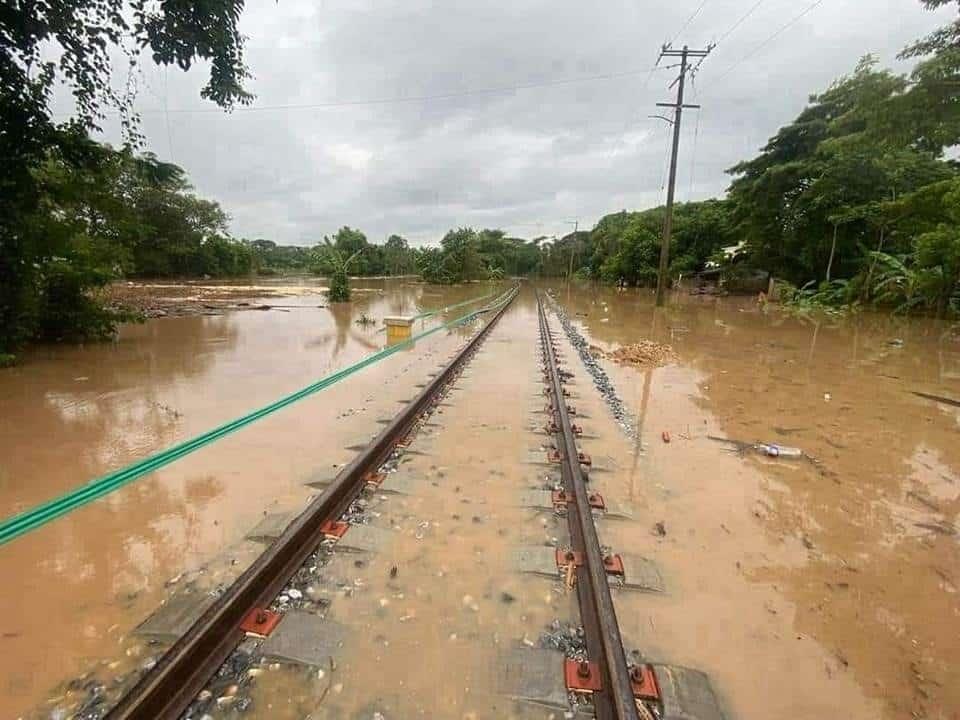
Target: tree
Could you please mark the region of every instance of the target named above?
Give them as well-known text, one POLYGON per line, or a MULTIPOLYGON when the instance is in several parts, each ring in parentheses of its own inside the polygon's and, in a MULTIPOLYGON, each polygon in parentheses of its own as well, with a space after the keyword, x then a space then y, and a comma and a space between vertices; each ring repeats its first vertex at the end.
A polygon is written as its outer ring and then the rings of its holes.
POLYGON ((472 228, 461 228, 448 231, 441 241, 444 257, 442 263, 451 282, 462 282, 481 278, 482 268, 481 260, 478 248, 478 235, 472 228))
POLYGON ((650 285, 656 282, 657 267, 660 243, 659 237, 648 229, 640 219, 636 218, 623 229, 622 234, 617 238, 616 249, 604 261, 600 269, 600 275, 606 282, 618 282, 623 281, 631 285, 650 285))
POLYGON ((337 232, 332 241, 324 240, 335 249, 344 257, 358 256, 354 269, 357 275, 369 275, 370 259, 370 246, 363 232, 343 225, 337 232))
MULTIPOLYGON (((103 160, 85 137, 88 131, 96 130, 106 107, 119 110, 127 137, 134 143, 139 139, 131 92, 117 92, 111 85, 111 52, 122 47, 133 68, 142 50, 148 50, 155 63, 188 69, 196 60, 210 60, 210 77, 201 94, 224 108, 252 100, 241 85, 248 75, 242 59, 243 42, 237 26, 243 3, 232 0, 213 0, 201 4, 179 0, 148 4, 134 0, 67 0, 53 4, 40 2, 6 3, 0 14, 0 208, 0 353, 8 352, 28 339, 46 334, 47 321, 40 319, 54 301, 73 306, 69 315, 80 322, 72 310, 89 304, 87 290, 104 281, 102 272, 78 272, 54 294, 48 292, 52 277, 59 277, 65 263, 82 262, 81 255, 90 245, 75 235, 70 243, 62 233, 55 239, 37 232, 47 201, 39 168, 49 161, 104 173, 103 160), (72 91, 77 107, 75 118, 57 125, 49 113, 53 87, 63 84, 72 91)), ((99 311, 90 323, 94 335, 111 325, 99 311)))
POLYGON ((449 284, 454 282, 451 272, 445 268, 445 253, 439 248, 427 247, 420 250, 417 256, 417 267, 421 276, 426 282, 438 284, 449 284))
POLYGON ((351 255, 347 256, 327 238, 324 246, 320 246, 320 251, 324 258, 324 263, 329 269, 328 273, 330 278, 329 284, 328 297, 331 302, 349 302, 351 294, 349 284, 348 271, 352 263, 360 257, 364 250, 358 249, 351 255))
MULTIPOLYGON (((940 94, 925 93, 925 85, 935 86, 941 73, 918 68, 909 79, 876 68, 876 59, 866 56, 851 75, 834 83, 826 92, 816 96, 794 122, 780 130, 763 149, 759 157, 734 167, 730 192, 735 228, 746 239, 752 263, 800 284, 825 277, 828 266, 832 277, 850 278, 875 261, 867 258, 870 247, 908 252, 911 234, 896 226, 898 215, 888 202, 954 175, 956 169, 940 159, 944 145, 960 127, 960 115, 943 110, 940 94), (919 123, 910 119, 929 112, 939 119, 933 123, 919 123)), ((863 290, 871 285, 869 274, 863 290)))
MULTIPOLYGON (((960 17, 958 20, 935 31, 926 37, 919 40, 909 46, 900 54, 901 59, 928 55, 950 49, 960 49, 960 17)), ((960 0, 919 0, 927 10, 935 10, 955 2, 958 6, 958 14, 960 14, 960 0)))
POLYGON ((383 247, 383 253, 385 268, 388 273, 395 276, 409 272, 413 266, 413 259, 409 245, 406 239, 396 234, 389 236, 383 247))

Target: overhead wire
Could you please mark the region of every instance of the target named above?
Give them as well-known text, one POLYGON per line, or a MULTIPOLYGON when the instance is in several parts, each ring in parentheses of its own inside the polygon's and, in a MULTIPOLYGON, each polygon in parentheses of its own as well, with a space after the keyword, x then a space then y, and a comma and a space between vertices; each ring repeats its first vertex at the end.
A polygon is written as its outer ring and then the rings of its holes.
MULTIPOLYGON (((726 77, 742 64, 757 54, 804 17, 822 4, 826 0, 816 0, 801 12, 775 31, 752 50, 729 67, 714 80, 720 80, 726 77)), ((724 41, 746 22, 767 0, 758 0, 725 31, 724 31, 713 44, 714 48, 724 41)), ((695 162, 702 110, 697 113, 694 135, 690 169, 690 181, 688 197, 692 198, 695 180, 695 162)), ((704 56, 691 71, 691 83, 696 99, 697 91, 693 79, 706 58, 704 56)))
MULTIPOLYGON (((647 87, 653 75, 660 67, 655 63, 651 68, 630 70, 578 77, 469 89, 458 91, 397 97, 366 98, 351 100, 339 100, 309 103, 295 103, 249 106, 235 106, 231 112, 240 114, 273 111, 310 110, 347 107, 401 104, 510 93, 526 90, 618 79, 646 74, 643 89, 647 87)), ((161 113, 168 119, 170 114, 224 114, 220 107, 170 108, 163 97, 163 107, 141 109, 138 113, 161 113)), ((825 1, 818 0, 780 29, 724 73, 722 78, 740 64, 774 40, 777 36, 825 1)), ((719 42, 727 38, 749 18, 766 0, 758 0, 754 5, 720 36, 719 42)), ((702 0, 696 9, 690 14, 675 35, 671 45, 703 10, 709 0, 702 0)), ((57 116, 70 115, 66 112, 57 112, 57 116)))
POLYGON ((670 141, 670 130, 672 130, 673 124, 674 121, 670 121, 666 126, 668 129, 665 156, 661 174, 659 196, 660 200, 660 204, 663 204, 664 198, 664 192, 666 187, 669 170, 670 157, 672 148, 670 141))
POLYGON ((716 82, 726 77, 738 67, 761 51, 788 29, 797 23, 804 17, 825 2, 825 0, 816 0, 801 12, 769 36, 752 50, 728 68, 717 77, 713 79, 716 82))
MULTIPOLYGON (((692 201, 693 197, 696 159, 701 118, 703 110, 701 108, 696 114, 695 128, 694 133, 690 165, 690 181, 688 193, 688 202, 692 201)), ((697 96, 696 85, 691 77, 691 86, 694 91, 694 100, 697 96)))
POLYGON ((671 46, 680 36, 700 13, 709 1, 710 0, 703 0, 700 4, 686 20, 670 42, 671 46))
POLYGON ((720 35, 716 42, 718 44, 722 42, 726 39, 748 19, 766 0, 757 0, 757 2, 742 16, 726 31, 720 35))
MULTIPOLYGON (((249 113, 267 111, 305 110, 358 106, 385 105, 424 102, 484 95, 492 95, 510 93, 526 90, 616 79, 637 76, 648 72, 648 80, 658 68, 654 67, 593 75, 483 88, 478 88, 441 93, 394 97, 370 98, 353 100, 252 106, 237 106, 231 111, 235 113, 249 113)), ((205 114, 224 114, 221 108, 151 108, 140 110, 141 113, 205 114)))

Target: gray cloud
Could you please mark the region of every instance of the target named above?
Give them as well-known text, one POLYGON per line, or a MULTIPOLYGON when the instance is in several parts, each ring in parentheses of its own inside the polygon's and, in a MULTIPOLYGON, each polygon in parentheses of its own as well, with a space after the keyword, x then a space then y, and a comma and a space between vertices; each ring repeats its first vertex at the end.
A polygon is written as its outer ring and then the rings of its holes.
MULTIPOLYGON (((437 241, 446 228, 465 225, 500 227, 522 236, 568 232, 573 218, 587 228, 606 212, 651 206, 661 201, 668 132, 663 122, 649 119, 657 101, 670 99, 671 71, 648 72, 661 43, 675 34, 701 0, 562 3, 531 0, 497 3, 456 2, 267 0, 249 3, 242 21, 257 100, 253 108, 224 115, 198 99, 205 67, 187 73, 144 66, 139 100, 149 149, 186 167, 199 193, 218 200, 231 215, 233 234, 299 244, 314 243, 344 224, 360 227, 374 240, 396 231, 418 244, 437 241), (286 107, 440 95, 445 98, 307 108, 286 107), (551 86, 462 95, 466 92, 546 83, 551 86), (596 75, 616 76, 584 82, 563 82, 596 75)), ((685 119, 678 185, 679 200, 720 195, 729 183, 724 169, 754 153, 775 130, 797 114, 809 96, 852 68, 861 55, 874 51, 889 66, 902 46, 950 18, 950 12, 927 14, 915 0, 828 0, 749 60, 726 72, 807 5, 793 0, 768 0, 706 60, 688 96, 705 107, 685 119)), ((677 42, 698 46, 719 38, 756 0, 709 0, 677 42)), ((108 121, 104 136, 118 140, 117 124, 108 121)))

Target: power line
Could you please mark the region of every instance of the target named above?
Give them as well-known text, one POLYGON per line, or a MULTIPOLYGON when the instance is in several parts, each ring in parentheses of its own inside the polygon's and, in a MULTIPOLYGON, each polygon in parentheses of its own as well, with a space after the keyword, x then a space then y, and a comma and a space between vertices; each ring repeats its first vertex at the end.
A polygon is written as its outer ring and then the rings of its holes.
POLYGON ((709 0, 703 0, 700 4, 688 18, 677 32, 669 44, 672 45, 687 28, 691 23, 701 12, 709 0))
MULTIPOLYGON (((632 77, 648 73, 648 80, 659 67, 630 70, 595 75, 502 86, 496 86, 441 93, 402 97, 378 98, 312 103, 253 106, 239 106, 234 108, 232 112, 245 113, 271 111, 304 110, 359 106, 384 105, 423 102, 483 95, 510 93, 526 90, 632 77)), ((139 113, 218 114, 224 113, 221 108, 140 109, 139 113)), ((56 113, 63 116, 68 113, 56 113)))
POLYGON ((692 203, 695 180, 695 171, 699 132, 702 112, 696 115, 695 131, 693 140, 690 167, 690 180, 687 201, 692 203))
POLYGON ((723 41, 745 22, 766 0, 759 0, 742 16, 726 31, 721 35, 717 41, 718 44, 723 41))
POLYGON ((784 32, 798 22, 804 17, 822 4, 826 0, 816 0, 791 20, 777 30, 757 46, 750 52, 735 63, 713 81, 718 81, 726 77, 735 69, 758 53, 772 42, 784 32))
POLYGON ((672 121, 667 126, 664 138, 667 142, 664 143, 665 147, 664 157, 661 170, 661 174, 659 184, 659 193, 658 197, 661 205, 664 201, 664 193, 666 188, 671 154, 671 146, 669 142, 670 136, 670 129, 672 126, 672 121))

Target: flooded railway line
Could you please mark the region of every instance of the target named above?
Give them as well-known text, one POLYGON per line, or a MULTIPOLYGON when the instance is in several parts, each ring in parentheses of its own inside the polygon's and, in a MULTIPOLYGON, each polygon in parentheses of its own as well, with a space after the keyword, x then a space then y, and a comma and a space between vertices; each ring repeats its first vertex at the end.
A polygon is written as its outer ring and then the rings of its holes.
MULTIPOLYGON (((813 603, 798 603, 786 573, 818 577, 830 562, 828 534, 809 529, 794 543, 765 515, 845 485, 805 464, 731 455, 709 437, 753 434, 722 427, 689 386, 690 370, 679 364, 638 373, 592 357, 599 332, 594 307, 555 297, 542 327, 535 293, 524 291, 485 339, 483 348, 444 387, 442 398, 372 470, 381 472, 328 518, 350 526, 329 526, 301 564, 254 607, 284 617, 271 634, 254 624, 251 635, 231 629, 235 649, 182 699, 188 718, 461 718, 629 717, 632 700, 637 718, 814 717, 841 707, 853 718, 898 717, 909 696, 892 693, 885 709, 876 701, 862 647, 858 625, 810 632, 809 613, 837 614, 848 604, 882 613, 876 597, 859 594, 875 574, 864 555, 846 551, 813 603), (590 602, 605 585, 620 631, 610 640, 591 627, 590 602), (594 527, 603 583, 591 577, 576 530, 585 518, 594 527), (584 476, 588 511, 579 508, 569 457, 584 476), (644 437, 627 431, 612 396, 621 400, 644 437), (631 682, 616 708, 617 673, 631 682), (569 449, 559 409, 566 409, 574 450, 569 449), (767 669, 761 674, 740 671, 753 661, 767 669), (663 428, 674 430, 674 443, 660 442, 663 428), (579 336, 562 323, 564 310, 579 336)), ((195 622, 228 592, 235 578, 296 520, 296 503, 264 503, 237 522, 238 533, 206 558, 161 571, 157 600, 130 610, 131 621, 108 630, 121 649, 85 665, 95 669, 57 688, 30 717, 100 720, 137 679, 149 677, 195 622)), ((370 430, 358 420, 359 431, 342 432, 290 475, 304 505, 330 486, 344 455, 367 451, 370 430)), ((909 667, 927 694, 911 703, 919 718, 949 710, 950 690, 937 656, 915 643, 917 660, 877 651, 871 654, 909 667)), ((427 373, 433 346, 413 354, 391 373, 414 372, 370 409, 384 419, 427 373)), ((451 335, 438 359, 463 342, 451 335)), ((711 394, 731 389, 714 376, 711 394)), ((132 602, 116 591, 106 602, 132 602)), ((840 460, 821 452, 832 470, 840 460)))
POLYGON ((349 520, 363 506, 356 501, 366 487, 376 487, 386 478, 382 471, 440 401, 448 384, 459 374, 518 294, 515 287, 495 309, 490 319, 403 410, 332 480, 327 488, 277 536, 266 551, 190 625, 189 629, 157 660, 105 716, 111 718, 156 718, 199 717, 212 708, 245 710, 236 682, 228 685, 229 694, 215 697, 205 684, 240 672, 237 683, 253 677, 250 657, 256 649, 241 646, 245 637, 269 638, 283 620, 291 600, 302 600, 304 594, 295 587, 296 580, 319 565, 322 543, 339 540, 355 525, 349 520))
MULTIPOLYGON (((419 557, 404 560, 389 549, 392 533, 377 526, 377 520, 414 496, 408 455, 443 462, 449 453, 418 450, 435 435, 433 414, 468 406, 473 397, 456 382, 509 306, 507 302, 349 464, 345 465, 299 516, 267 517, 248 535, 271 543, 231 585, 197 593, 187 582, 137 631, 144 637, 166 637, 173 641, 163 654, 143 664, 133 687, 92 686, 91 697, 72 718, 127 718, 300 717, 306 708, 309 717, 410 717, 415 711, 383 698, 383 688, 366 681, 338 709, 331 696, 343 694, 343 680, 358 675, 340 659, 371 624, 357 625, 333 598, 363 596, 365 582, 348 576, 374 569, 386 582, 375 613, 383 628, 416 620, 415 608, 387 618, 390 602, 403 602, 402 581, 414 576, 419 557), (294 707, 282 707, 284 697, 300 697, 294 707)), ((542 386, 542 392, 514 400, 536 445, 517 466, 524 476, 513 488, 495 487, 470 517, 474 555, 482 557, 481 539, 495 535, 500 542, 500 566, 486 568, 485 589, 462 595, 459 609, 480 619, 491 605, 492 644, 476 649, 475 664, 482 665, 474 689, 473 710, 419 710, 423 717, 502 717, 694 718, 713 720, 724 717, 705 674, 653 662, 621 639, 612 593, 663 591, 657 567, 647 559, 601 545, 597 527, 607 513, 616 518, 620 504, 588 485, 592 460, 577 444, 592 436, 573 406, 575 375, 562 367, 545 309, 537 299, 537 333, 526 323, 503 343, 523 337, 534 357, 516 387, 542 386), (526 527, 515 536, 498 526, 522 517, 526 527), (511 508, 489 511, 489 504, 504 502, 511 508)), ((366 666, 390 646, 384 631, 356 654, 366 666)), ((472 654, 480 633, 476 627, 461 633, 469 645, 432 651, 439 656, 472 654)), ((397 649, 412 664, 390 670, 389 676, 404 686, 404 677, 418 675, 416 651, 397 649)), ((438 521, 423 520, 413 526, 414 539, 430 547, 438 521)), ((463 567, 441 547, 437 575, 463 575, 463 567)), ((496 427, 513 453, 520 438, 505 425, 496 427)), ((458 506, 471 505, 457 484, 453 489, 458 506)), ((452 475, 462 463, 450 457, 452 475)), ((458 632, 442 639, 455 646, 458 632)), ((164 644, 155 638, 147 643, 155 649, 164 644)), ((465 513, 455 512, 448 515, 459 522, 465 513)), ((509 474, 490 469, 490 477, 509 474)))

